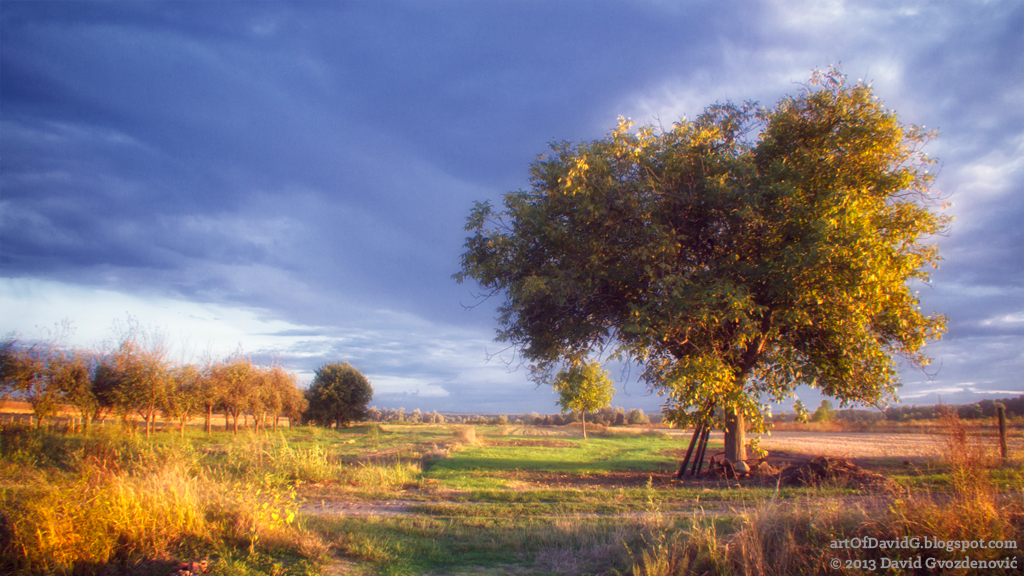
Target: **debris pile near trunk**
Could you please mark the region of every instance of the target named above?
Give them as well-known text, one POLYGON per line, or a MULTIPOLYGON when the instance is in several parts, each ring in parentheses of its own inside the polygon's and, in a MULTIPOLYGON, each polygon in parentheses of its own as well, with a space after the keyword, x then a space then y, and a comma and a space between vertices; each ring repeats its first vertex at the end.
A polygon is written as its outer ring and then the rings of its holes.
POLYGON ((891 480, 883 475, 867 471, 861 468, 847 459, 819 456, 807 462, 789 466, 781 472, 780 484, 790 486, 817 486, 825 482, 830 482, 851 487, 891 491, 896 490, 898 486, 891 480))
POLYGON ((750 467, 751 470, 749 476, 754 477, 766 478, 769 477, 777 477, 780 473, 780 469, 773 466, 767 462, 767 458, 763 457, 755 460, 748 460, 747 463, 750 467))
POLYGON ((725 456, 723 451, 719 451, 711 456, 706 474, 709 477, 722 477, 730 479, 738 478, 774 476, 779 475, 779 470, 767 463, 766 458, 751 459, 736 463, 729 461, 725 456))

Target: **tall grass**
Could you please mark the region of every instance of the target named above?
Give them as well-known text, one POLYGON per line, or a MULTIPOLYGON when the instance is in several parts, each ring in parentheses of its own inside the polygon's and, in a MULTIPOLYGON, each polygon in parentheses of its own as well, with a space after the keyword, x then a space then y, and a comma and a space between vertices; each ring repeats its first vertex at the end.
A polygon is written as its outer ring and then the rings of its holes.
POLYGON ((132 473, 98 474, 89 470, 56 485, 38 484, 17 491, 8 489, 0 493, 0 507, 4 515, 3 568, 24 572, 67 573, 81 571, 80 567, 148 558, 168 558, 180 551, 185 553, 212 543, 215 529, 207 519, 206 490, 203 479, 189 474, 183 466, 168 465, 132 473))
MULTIPOLYGON (((635 576, 667 576, 709 574, 833 574, 838 571, 829 563, 838 558, 839 562, 872 560, 880 567, 884 559, 891 560, 924 558, 988 560, 1016 558, 1016 566, 1024 566, 1024 549, 971 549, 968 553, 940 548, 858 549, 835 549, 832 543, 855 538, 873 538, 883 541, 899 541, 905 538, 947 542, 990 540, 1012 540, 1020 544, 1024 538, 1024 499, 1018 494, 1002 499, 993 485, 990 474, 997 461, 989 448, 969 432, 954 412, 946 412, 942 417, 945 450, 943 460, 949 479, 949 490, 941 493, 923 492, 871 497, 855 501, 825 498, 803 503, 780 503, 774 500, 765 501, 751 511, 736 515, 731 525, 722 531, 712 522, 695 518, 689 528, 660 534, 635 556, 632 572, 635 576)), ((939 573, 1019 573, 1018 568, 977 571, 953 570, 939 573)))
MULTIPOLYGON (((269 549, 314 559, 325 551, 296 522, 297 503, 294 489, 276 469, 264 470, 261 477, 252 469, 239 476, 239 461, 228 457, 219 462, 204 461, 190 443, 164 446, 101 434, 86 439, 53 437, 44 432, 0 427, 0 457, 5 481, 18 477, 22 482, 8 482, 0 492, 0 572, 16 574, 85 574, 105 572, 111 564, 131 566, 139 563, 213 554, 224 555, 241 548, 253 556, 269 549), (30 458, 26 448, 37 450, 30 458)), ((293 468, 310 456, 290 453, 278 459, 293 468)))
POLYGON ((401 489, 409 485, 415 484, 422 472, 420 463, 399 461, 388 464, 358 464, 351 466, 346 475, 349 482, 358 488, 380 490, 387 491, 401 489))

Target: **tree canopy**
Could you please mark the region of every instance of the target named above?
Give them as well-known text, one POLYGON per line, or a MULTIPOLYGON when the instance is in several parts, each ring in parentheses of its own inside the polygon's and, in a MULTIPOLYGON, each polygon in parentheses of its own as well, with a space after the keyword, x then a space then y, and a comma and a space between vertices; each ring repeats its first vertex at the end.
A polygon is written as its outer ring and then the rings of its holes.
POLYGON ((306 416, 308 420, 324 426, 334 425, 340 427, 365 418, 367 414, 367 406, 373 395, 372 386, 363 374, 346 362, 326 364, 317 370, 313 381, 307 393, 308 405, 306 416))
POLYGON ((483 202, 471 210, 459 281, 474 280, 490 295, 500 295, 498 340, 515 345, 541 378, 549 378, 562 363, 604 353, 642 363, 644 380, 667 395, 667 410, 678 422, 707 417, 716 406, 726 409, 727 456, 742 459, 744 419, 760 426, 764 400, 782 401, 800 384, 812 385, 845 405, 854 402, 881 404, 895 396, 898 381, 895 356, 921 367, 929 361, 920 348, 944 331, 944 316, 921 314, 910 280, 926 281, 939 256, 928 238, 946 229, 922 147, 934 134, 901 123, 896 113, 886 109, 866 83, 849 86, 838 69, 815 73, 804 90, 768 108, 727 103, 711 105, 693 121, 683 119, 664 131, 623 120, 604 140, 556 144, 530 166, 532 189, 506 193, 502 212, 483 202))

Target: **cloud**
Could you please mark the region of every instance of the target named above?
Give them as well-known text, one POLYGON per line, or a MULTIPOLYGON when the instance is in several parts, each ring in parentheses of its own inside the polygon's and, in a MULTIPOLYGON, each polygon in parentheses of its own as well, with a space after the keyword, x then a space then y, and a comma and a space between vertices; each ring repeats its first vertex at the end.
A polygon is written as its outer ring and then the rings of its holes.
MULTIPOLYGON (((948 314, 951 331, 933 349, 943 382, 991 382, 995 389, 1010 389, 1021 369, 1019 317, 1023 310, 1024 116, 1020 107, 1024 9, 1018 2, 942 3, 836 2, 593 2, 584 11, 569 3, 51 3, 6 2, 0 16, 0 125, 0 273, 10 329, 49 325, 67 316, 85 333, 105 338, 111 321, 129 311, 183 333, 285 359, 306 378, 325 359, 356 359, 397 398, 470 407, 554 407, 549 390, 537 390, 524 374, 493 360, 494 302, 466 312, 474 290, 452 283, 465 233, 461 229, 471 204, 528 185, 528 164, 551 141, 601 138, 620 115, 667 124, 717 101, 754 99, 768 105, 799 89, 812 68, 841 62, 852 79, 864 77, 904 121, 942 129, 929 151, 943 161, 936 188, 949 193, 956 219, 949 237, 938 240, 945 260, 922 295, 924 308, 948 314)), ((629 385, 630 395, 615 398, 656 407, 657 399, 629 385)), ((911 375, 907 393, 931 386, 911 375)))

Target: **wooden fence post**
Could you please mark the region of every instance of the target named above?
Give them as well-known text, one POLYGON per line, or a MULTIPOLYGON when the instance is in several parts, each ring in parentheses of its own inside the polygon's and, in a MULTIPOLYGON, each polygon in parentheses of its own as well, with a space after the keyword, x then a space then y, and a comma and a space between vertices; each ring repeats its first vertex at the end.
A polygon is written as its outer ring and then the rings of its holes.
POLYGON ((997 406, 997 413, 999 426, 1000 446, 1001 455, 1003 464, 1005 464, 1007 460, 1007 451, 1006 428, 1005 407, 1001 404, 997 406))

